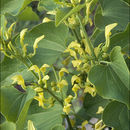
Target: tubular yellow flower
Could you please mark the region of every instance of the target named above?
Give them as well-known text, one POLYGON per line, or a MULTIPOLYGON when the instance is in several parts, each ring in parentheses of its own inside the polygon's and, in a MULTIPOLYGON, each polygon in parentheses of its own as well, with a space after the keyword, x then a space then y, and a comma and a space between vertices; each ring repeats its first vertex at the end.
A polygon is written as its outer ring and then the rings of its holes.
POLYGON ((36 49, 38 48, 38 43, 46 36, 43 35, 35 39, 35 41, 33 45, 33 49, 34 51, 32 55, 33 57, 36 53, 36 49))
POLYGON ((47 75, 45 75, 42 80, 43 82, 44 84, 45 82, 45 88, 47 88, 47 79, 48 81, 50 77, 47 75))
POLYGON ((24 41, 23 43, 25 35, 28 29, 26 28, 27 29, 23 29, 20 33, 20 40, 21 46, 23 49, 24 43, 24 41))
POLYGON ((88 86, 86 86, 84 90, 84 93, 89 93, 94 97, 96 94, 96 89, 92 87, 88 86))
POLYGON ((106 43, 104 47, 103 46, 103 51, 106 52, 109 46, 110 42, 110 40, 111 30, 117 26, 119 24, 116 23, 112 23, 114 24, 110 24, 105 27, 105 33, 106 43))
POLYGON ((76 84, 75 83, 72 89, 72 90, 75 94, 75 97, 74 98, 78 97, 77 96, 77 91, 81 88, 76 84))
POLYGON ((14 80, 13 83, 17 83, 17 84, 22 86, 23 89, 27 89, 26 88, 23 77, 21 76, 23 75, 18 75, 14 76, 10 79, 14 80))
POLYGON ((65 53, 67 52, 71 53, 69 54, 76 59, 77 59, 77 56, 75 51, 71 49, 67 48, 69 49, 67 49, 64 51, 65 53))
POLYGON ((43 107, 44 108, 43 100, 44 98, 43 92, 39 93, 38 92, 38 96, 36 96, 33 98, 39 102, 39 106, 43 107))
POLYGON ((98 111, 97 110, 96 114, 100 114, 103 113, 104 109, 102 106, 99 106, 98 111))
POLYGON ((68 85, 67 81, 65 80, 61 80, 61 81, 57 83, 58 88, 62 89, 63 87, 68 85))
POLYGON ((41 73, 42 71, 43 77, 45 75, 46 69, 47 68, 51 67, 47 64, 44 64, 40 69, 41 73))
POLYGON ((45 17, 42 22, 43 23, 47 23, 51 21, 52 21, 52 20, 46 17, 45 17))
POLYGON ((61 68, 61 70, 59 72, 59 76, 60 80, 64 75, 64 71, 66 73, 69 73, 67 69, 65 68, 61 68))
POLYGON ((86 130, 85 126, 86 126, 87 123, 88 125, 88 121, 86 120, 82 122, 82 130, 86 130))
POLYGON ((73 97, 74 96, 70 95, 66 98, 65 99, 64 101, 65 105, 69 104, 73 97))
POLYGON ((25 48, 29 45, 28 44, 24 44, 23 49, 22 47, 23 53, 24 58, 25 57, 27 53, 27 48, 25 48))
POLYGON ((41 72, 40 71, 39 67, 36 65, 34 65, 30 67, 29 70, 29 71, 33 70, 37 73, 41 72))
POLYGON ((32 121, 30 120, 28 120, 28 130, 36 130, 32 121))
POLYGON ((73 41, 69 44, 68 48, 70 49, 71 48, 80 48, 80 44, 78 43, 76 42, 78 41, 73 41))
POLYGON ((34 70, 37 74, 38 72, 39 80, 38 82, 40 83, 41 81, 41 75, 39 67, 36 65, 34 65, 30 67, 29 70, 29 71, 34 70))
POLYGON ((66 104, 68 105, 64 106, 63 111, 64 112, 68 115, 70 112, 71 108, 71 104, 66 104))
POLYGON ((36 92, 42 92, 43 90, 43 88, 39 87, 38 87, 34 89, 36 92))
POLYGON ((7 32, 9 37, 11 37, 11 35, 13 28, 16 23, 15 21, 14 23, 12 23, 8 29, 8 31, 7 32))
POLYGON ((72 86, 76 80, 76 83, 80 83, 81 81, 81 80, 78 76, 74 75, 73 75, 71 79, 71 80, 72 86))
POLYGON ((80 60, 74 60, 72 61, 73 67, 77 67, 77 68, 81 65, 82 61, 80 60))
POLYGON ((56 11, 48 11, 47 14, 56 15, 56 11))
POLYGON ((101 130, 107 125, 104 124, 103 126, 103 122, 104 121, 100 120, 95 124, 95 130, 101 130))

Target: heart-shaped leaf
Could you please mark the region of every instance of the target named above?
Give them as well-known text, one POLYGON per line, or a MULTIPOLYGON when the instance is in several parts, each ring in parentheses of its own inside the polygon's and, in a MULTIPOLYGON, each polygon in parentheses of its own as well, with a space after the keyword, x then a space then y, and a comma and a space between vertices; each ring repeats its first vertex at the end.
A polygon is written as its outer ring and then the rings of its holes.
POLYGON ((91 83, 95 85, 96 89, 98 94, 104 98, 109 99, 114 99, 121 102, 126 104, 129 108, 130 107, 129 104, 129 71, 126 64, 122 54, 121 53, 121 48, 118 46, 115 46, 111 52, 110 57, 111 62, 106 62, 105 66, 104 64, 100 64, 95 66, 90 70, 89 75, 89 79, 91 83))

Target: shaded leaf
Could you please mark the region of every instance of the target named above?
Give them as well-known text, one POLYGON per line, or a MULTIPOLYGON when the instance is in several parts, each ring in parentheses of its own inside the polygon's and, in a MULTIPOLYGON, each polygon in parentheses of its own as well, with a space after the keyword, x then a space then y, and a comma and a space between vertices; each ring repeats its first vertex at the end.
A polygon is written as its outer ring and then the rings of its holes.
POLYGON ((1 0, 0 9, 1 13, 0 11, 1 14, 7 13, 11 13, 12 15, 16 15, 29 4, 32 0, 1 0))
MULTIPOLYGON (((63 53, 66 48, 66 40, 68 36, 68 28, 64 25, 60 25, 60 26, 56 28, 54 22, 51 22, 47 23, 43 23, 38 25, 31 30, 29 31, 25 37, 25 43, 28 43, 28 52, 33 52, 33 46, 35 39, 39 37, 40 36, 45 35, 45 38, 41 40, 38 44, 38 49, 37 47, 36 55, 31 58, 33 59, 31 59, 33 63, 38 65, 40 66, 44 64, 42 63, 50 64, 54 63, 59 56, 63 53)), ((19 42, 19 38, 18 40, 15 42, 19 42)))
POLYGON ((11 122, 5 121, 4 123, 0 124, 0 129, 3 130, 16 130, 16 125, 15 124, 11 122))
POLYGON ((58 5, 53 1, 55 0, 41 0, 38 5, 38 10, 41 11, 46 10, 47 11, 51 11, 55 9, 58 5))
POLYGON ((90 70, 89 74, 89 78, 90 82, 94 84, 96 88, 98 94, 104 98, 109 99, 114 99, 121 102, 127 104, 125 105, 129 106, 129 71, 126 64, 122 54, 121 53, 121 48, 118 46, 115 46, 111 52, 110 57, 110 62, 107 62, 106 65, 104 65, 100 64, 95 66, 90 70))
POLYGON ((36 129, 41 130, 43 130, 44 127, 44 130, 49 130, 55 126, 57 124, 62 124, 62 117, 61 115, 62 111, 62 107, 60 105, 56 105, 55 103, 54 107, 51 108, 46 110, 47 111, 39 112, 41 113, 36 113, 29 115, 28 116, 28 120, 31 120, 33 123, 36 129))
POLYGON ((123 104, 119 102, 115 101, 114 101, 110 103, 106 106, 106 107, 103 113, 103 118, 102 116, 104 123, 108 126, 116 128, 114 129, 117 130, 129 130, 129 123, 130 121, 129 116, 129 112, 126 106, 123 104))
POLYGON ((6 117, 7 120, 13 122, 17 124, 17 130, 23 130, 25 121, 26 121, 26 117, 30 104, 31 103, 33 98, 35 95, 35 94, 34 90, 33 90, 29 88, 26 90, 28 91, 23 93, 19 91, 18 90, 11 86, 8 87, 2 87, 1 90, 1 100, 0 104, 2 104, 1 106, 1 110, 2 114, 6 117))
POLYGON ((126 27, 129 21, 129 6, 124 2, 120 0, 114 0, 110 2, 109 0, 99 0, 101 5, 102 11, 98 12, 95 17, 95 23, 98 28, 103 29, 104 29, 106 25, 111 24, 116 22, 117 24, 118 22, 118 26, 115 28, 119 30, 124 30, 126 27))
POLYGON ((129 23, 125 31, 123 32, 118 33, 112 36, 110 40, 110 46, 109 50, 113 50, 111 49, 115 46, 120 46, 122 49, 122 51, 128 54, 129 52, 129 42, 130 40, 129 35, 130 25, 129 23))
POLYGON ((57 125, 50 130, 65 130, 65 128, 61 125, 57 125))
POLYGON ((104 99, 98 95, 97 95, 94 97, 93 98, 90 94, 86 94, 85 98, 84 99, 84 107, 86 112, 89 116, 97 118, 101 118, 101 114, 96 114, 96 113, 98 110, 99 106, 102 106, 103 108, 107 105, 109 101, 105 99, 104 99))
POLYGON ((30 20, 31 21, 38 21, 39 19, 38 15, 34 12, 33 11, 31 7, 27 7, 22 11, 23 12, 19 14, 18 17, 19 20, 24 21, 30 20))

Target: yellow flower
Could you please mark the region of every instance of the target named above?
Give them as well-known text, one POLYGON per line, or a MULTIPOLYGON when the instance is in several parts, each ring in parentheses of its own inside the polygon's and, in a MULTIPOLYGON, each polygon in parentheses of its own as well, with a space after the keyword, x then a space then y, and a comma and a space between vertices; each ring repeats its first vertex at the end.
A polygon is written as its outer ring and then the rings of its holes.
POLYGON ((44 97, 43 92, 38 93, 38 96, 36 96, 33 98, 39 102, 39 106, 43 107, 44 109, 44 105, 43 101, 44 97))
POLYGON ((23 43, 25 35, 28 29, 26 28, 27 29, 23 29, 20 33, 20 40, 21 46, 23 49, 24 43, 24 41, 23 43))
POLYGON ((47 75, 45 75, 42 80, 43 82, 44 84, 45 82, 45 88, 47 88, 47 80, 49 80, 49 76, 47 75))
POLYGON ((64 103, 65 101, 65 105, 68 104, 69 104, 73 97, 74 96, 70 95, 66 98, 65 97, 64 103))
POLYGON ((36 130, 32 121, 30 120, 28 120, 28 130, 36 130))
POLYGON ((52 21, 52 20, 46 17, 45 17, 42 22, 43 23, 47 23, 51 21, 52 21))
POLYGON ((95 130, 101 130, 105 128, 106 127, 105 123, 103 126, 103 122, 104 121, 100 120, 95 124, 95 130))
POLYGON ((80 83, 81 81, 81 80, 78 76, 74 75, 73 75, 71 79, 71 80, 72 86, 76 80, 76 83, 80 83))
POLYGON ((66 104, 68 105, 64 106, 63 111, 64 112, 68 115, 70 112, 71 108, 71 104, 66 104))
POLYGON ((56 11, 48 11, 47 14, 56 15, 56 11))
POLYGON ((79 68, 80 64, 81 66, 82 61, 80 60, 73 60, 72 62, 73 66, 79 68))
POLYGON ((48 80, 49 80, 49 76, 47 75, 45 75, 42 80, 44 82, 48 80))
POLYGON ((83 44, 84 42, 85 47, 85 51, 90 55, 91 55, 91 51, 87 43, 86 39, 82 39, 83 44))
POLYGON ((41 75, 39 67, 36 65, 34 65, 30 67, 29 70, 29 71, 34 70, 37 74, 38 72, 39 79, 38 83, 40 84, 41 80, 41 75))
POLYGON ((64 72, 66 73, 69 73, 67 69, 66 68, 62 68, 59 72, 59 77, 61 80, 62 76, 63 78, 64 72))
POLYGON ((34 89, 36 92, 42 92, 43 90, 43 88, 39 87, 38 87, 34 89))
POLYGON ((115 23, 112 23, 114 24, 110 24, 105 27, 105 33, 106 43, 104 47, 103 46, 103 51, 105 51, 106 52, 109 46, 110 42, 110 40, 111 30, 117 26, 119 24, 115 23))
POLYGON ((14 23, 12 23, 8 29, 8 31, 7 31, 10 38, 11 36, 11 35, 13 28, 16 23, 15 21, 14 23))
POLYGON ((69 49, 72 48, 80 48, 80 44, 75 41, 72 41, 69 45, 68 47, 69 49))
POLYGON ((85 126, 86 126, 87 123, 88 125, 88 121, 86 120, 82 122, 82 130, 86 130, 85 126))
POLYGON ((27 53, 27 48, 25 48, 29 45, 28 44, 24 44, 23 49, 22 47, 23 53, 24 58, 25 57, 27 53))
POLYGON ((75 94, 75 97, 74 98, 78 97, 77 96, 77 92, 80 88, 79 85, 75 84, 74 85, 72 89, 72 90, 75 94))
POLYGON ((77 56, 75 51, 71 49, 68 48, 63 52, 67 53, 65 52, 69 52, 71 56, 75 58, 76 60, 77 58, 77 56))
POLYGON ((94 97, 96 94, 96 89, 94 87, 86 86, 84 90, 84 93, 89 93, 94 97))
POLYGON ((68 85, 67 81, 65 80, 61 80, 61 81, 57 83, 57 85, 60 89, 63 88, 63 87, 68 85))
POLYGON ((47 68, 51 67, 47 64, 45 64, 40 68, 40 72, 41 71, 43 75, 45 75, 46 69, 47 68))
POLYGON ((35 39, 33 46, 33 49, 34 51, 32 55, 33 57, 36 53, 36 49, 38 48, 38 43, 46 36, 43 35, 35 39))
POLYGON ((21 75, 17 75, 15 76, 14 76, 10 79, 14 80, 13 83, 17 83, 17 84, 22 86, 23 89, 27 89, 26 88, 23 77, 21 75))
POLYGON ((81 56, 84 52, 83 49, 82 49, 80 44, 78 43, 76 42, 78 41, 73 41, 69 44, 68 49, 69 49, 73 48, 78 51, 78 52, 81 56))
POLYGON ((104 110, 105 109, 101 106, 99 106, 98 111, 97 110, 96 114, 101 114, 104 110))

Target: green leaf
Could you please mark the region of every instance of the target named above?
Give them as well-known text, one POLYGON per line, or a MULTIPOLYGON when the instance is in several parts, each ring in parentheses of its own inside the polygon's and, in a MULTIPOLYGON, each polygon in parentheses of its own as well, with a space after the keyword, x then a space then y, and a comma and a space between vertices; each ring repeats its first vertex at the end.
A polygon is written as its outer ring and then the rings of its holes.
POLYGON ((84 103, 83 104, 86 112, 89 116, 97 118, 101 118, 101 114, 96 114, 96 113, 98 110, 99 106, 102 106, 103 108, 107 105, 109 101, 105 99, 104 99, 98 95, 97 95, 94 97, 93 98, 90 94, 86 94, 85 98, 84 99, 84 103))
POLYGON ((0 124, 0 129, 3 130, 16 130, 16 125, 15 124, 11 122, 5 121, 4 123, 0 124))
POLYGON ((13 15, 16 15, 29 4, 32 0, 1 0, 0 9, 1 13, 0 11, 1 14, 10 13, 13 15))
POLYGON ((103 118, 103 122, 108 126, 116 128, 114 129, 116 130, 129 130, 129 124, 130 120, 129 116, 129 112, 126 106, 123 104, 116 101, 113 101, 107 105, 103 113, 103 117, 101 118, 103 118))
POLYGON ((104 64, 100 64, 95 66, 90 70, 89 75, 89 79, 91 83, 95 85, 96 89, 98 94, 104 98, 109 99, 114 99, 121 102, 126 104, 129 108, 129 71, 125 62, 122 54, 121 53, 121 48, 118 46, 115 46, 111 52, 110 57, 110 62, 105 62, 105 66, 104 64))
POLYGON ((38 5, 38 10, 41 11, 46 10, 47 11, 51 11, 55 9, 58 5, 53 1, 55 0, 41 0, 38 5))
POLYGON ((122 49, 122 51, 128 54, 129 52, 129 39, 130 41, 129 37, 130 23, 129 23, 125 31, 123 32, 118 33, 112 36, 110 40, 110 45, 109 50, 113 50, 111 49, 116 46, 120 46, 122 49))
POLYGON ((1 70, 0 73, 1 78, 0 79, 0 83, 2 81, 7 77, 13 73, 17 72, 18 70, 19 72, 21 67, 22 69, 22 63, 15 59, 11 59, 5 56, 4 57, 4 61, 3 59, 2 63, 0 63, 1 70))
MULTIPOLYGON (((63 53, 66 48, 66 40, 68 36, 68 28, 64 25, 60 25, 59 27, 55 27, 55 26, 54 22, 50 22, 48 23, 43 23, 38 25, 28 32, 26 36, 25 34, 25 38, 24 42, 27 43, 28 43, 28 52, 33 52, 33 46, 35 39, 42 35, 45 35, 45 38, 38 43, 38 47, 36 53, 36 55, 31 58, 33 59, 31 59, 34 64, 36 64, 40 66, 44 64, 45 63, 49 64, 53 64, 59 56, 63 53)), ((19 42, 19 39, 16 41, 19 42)))
POLYGON ((69 7, 58 9, 57 10, 55 20, 55 25, 58 26, 65 20, 70 16, 73 14, 74 14, 80 11, 86 4, 80 4, 82 5, 77 5, 77 6, 73 8, 69 7))
POLYGON ((61 125, 57 125, 50 130, 65 130, 65 128, 61 125))
POLYGON ((80 107, 82 108, 76 113, 76 125, 81 125, 83 121, 87 120, 88 122, 91 118, 92 117, 87 114, 89 113, 87 113, 85 108, 84 107, 80 107))
POLYGON ((115 28, 119 30, 124 30, 126 27, 129 21, 129 6, 124 2, 120 0, 114 0, 110 2, 110 0, 99 0, 100 2, 101 8, 102 8, 101 12, 98 12, 95 17, 95 23, 98 28, 103 29, 104 29, 106 25, 111 24, 116 22, 117 24, 118 22, 118 26, 115 28))
POLYGON ((24 21, 30 20, 31 21, 38 21, 39 19, 38 15, 34 12, 33 12, 31 7, 27 7, 22 11, 23 12, 19 14, 18 17, 19 20, 24 21))
POLYGON ((43 128, 46 130, 50 130, 52 128, 57 124, 62 124, 62 117, 61 115, 62 111, 62 107, 60 105, 56 105, 55 103, 54 107, 51 108, 46 111, 44 111, 39 113, 35 113, 30 115, 28 115, 28 120, 31 120, 33 123, 36 129, 41 130, 43 130, 43 128))
POLYGON ((33 97, 35 96, 35 91, 30 88, 29 88, 26 90, 28 91, 23 93, 19 91, 12 86, 8 86, 10 87, 2 87, 1 90, 1 110, 2 114, 6 117, 7 120, 12 122, 16 123, 17 130, 23 130, 24 126, 24 124, 26 120, 27 113, 31 102, 32 102, 33 97))

